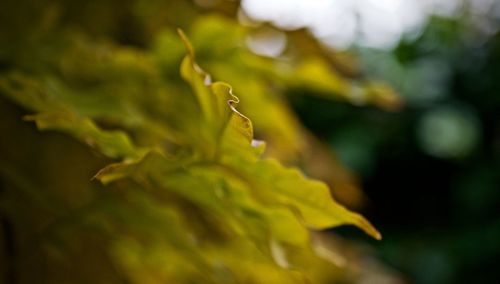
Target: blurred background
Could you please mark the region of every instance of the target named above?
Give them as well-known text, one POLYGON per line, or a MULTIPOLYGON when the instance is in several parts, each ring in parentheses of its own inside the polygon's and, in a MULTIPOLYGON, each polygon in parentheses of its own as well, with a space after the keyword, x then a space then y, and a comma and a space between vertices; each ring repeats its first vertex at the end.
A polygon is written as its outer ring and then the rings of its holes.
MULTIPOLYGON (((360 176, 363 191, 368 197, 364 213, 382 231, 384 241, 371 244, 386 263, 400 271, 413 283, 498 283, 500 277, 495 269, 500 259, 500 3, 494 0, 358 1, 347 0, 287 1, 243 0, 239 12, 240 20, 244 25, 248 18, 258 22, 265 22, 284 30, 305 28, 325 46, 338 51, 348 51, 357 59, 362 75, 388 82, 400 95, 405 106, 392 112, 319 98, 299 89, 288 90, 292 105, 305 126, 330 145, 344 164, 360 176)), ((255 52, 276 56, 280 47, 284 50, 284 39, 276 37, 265 46, 248 43, 255 52)), ((346 229, 341 231, 351 237, 359 236, 346 229)))
POLYGON ((494 269, 500 261, 500 24, 500 2, 493 0, 475 0, 471 1, 449 0, 404 1, 400 0, 366 1, 323 0, 313 1, 282 1, 244 0, 242 4, 242 12, 255 20, 269 22, 282 29, 306 28, 326 46, 338 50, 348 50, 358 61, 360 67, 366 76, 388 82, 402 97, 405 105, 399 111, 389 112, 371 107, 360 107, 309 96, 302 90, 290 90, 292 105, 306 126, 330 145, 336 151, 341 161, 360 176, 363 190, 368 197, 366 215, 383 233, 384 241, 372 244, 378 255, 388 264, 407 275, 411 283, 499 283, 500 277, 494 269))
MULTIPOLYGON (((242 102, 242 109, 254 122, 257 138, 269 141, 268 153, 288 164, 299 165, 310 175, 328 181, 335 197, 350 208, 362 212, 381 232, 384 238, 381 242, 371 240, 351 228, 338 228, 331 231, 363 244, 378 259, 406 282, 423 284, 446 283, 500 283, 500 274, 496 271, 500 258, 500 2, 495 0, 434 0, 416 1, 394 0, 249 0, 122 1, 76 1, 72 4, 48 1, 33 4, 28 1, 0 1, 0 29, 2 44, 0 48, 0 70, 21 66, 32 59, 18 48, 36 41, 55 26, 67 26, 99 38, 141 50, 150 50, 153 57, 162 64, 176 64, 185 52, 175 36, 175 28, 180 27, 187 31, 198 53, 200 64, 217 78, 233 85, 242 102), (239 53, 232 57, 226 57, 231 43, 249 50, 265 63, 239 53), (214 33, 222 25, 214 20, 194 21, 204 16, 214 14, 232 21, 220 34, 214 33), (278 93, 263 106, 258 95, 270 90, 278 93), (326 70, 322 65, 300 60, 312 54, 328 64, 326 70), (234 32, 227 27, 236 26, 245 30, 240 45, 234 32), (37 27, 26 34, 26 23, 37 27), (216 62, 237 67, 224 69, 216 62), (331 160, 324 161, 327 151, 331 160), (324 83, 337 80, 337 84, 324 83)), ((71 68, 86 68, 70 60, 60 66, 71 75, 71 68)), ((77 46, 84 51, 90 46, 81 40, 77 46)), ((41 54, 57 51, 46 48, 41 54)))
MULTIPOLYGON (((304 90, 289 90, 292 104, 306 126, 330 145, 348 168, 359 174, 363 190, 368 197, 365 214, 381 231, 384 236, 383 242, 373 243, 377 254, 388 264, 405 274, 412 283, 500 283, 500 277, 495 270, 500 259, 500 2, 493 0, 444 0, 408 1, 401 0, 363 1, 342 0, 290 1, 243 0, 240 13, 257 21, 266 22, 285 30, 305 28, 326 46, 335 50, 348 51, 356 58, 364 75, 389 83, 402 97, 405 107, 393 112, 341 103, 308 95, 304 90)), ((352 237, 356 236, 347 229, 342 232, 352 237)), ((255 52, 274 53, 270 45, 268 50, 255 52)))

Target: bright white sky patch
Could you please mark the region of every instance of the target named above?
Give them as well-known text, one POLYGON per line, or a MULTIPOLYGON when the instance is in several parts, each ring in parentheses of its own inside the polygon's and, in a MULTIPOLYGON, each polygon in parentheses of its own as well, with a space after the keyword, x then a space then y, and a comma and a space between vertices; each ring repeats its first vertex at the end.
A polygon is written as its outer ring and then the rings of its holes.
MULTIPOLYGON (((307 27, 319 38, 329 45, 339 48, 346 48, 355 41, 363 46, 379 48, 390 48, 396 44, 404 33, 418 33, 429 14, 452 15, 462 6, 462 0, 334 0, 242 0, 242 8, 245 13, 252 18, 259 21, 268 21, 283 29, 295 29, 303 27, 307 27)), ((486 11, 497 0, 472 0, 473 7, 486 11)))
POLYGON ((254 53, 265 56, 272 57, 276 57, 280 55, 284 50, 286 46, 286 36, 283 32, 273 29, 268 28, 259 30, 255 33, 251 34, 247 37, 247 45, 254 53))

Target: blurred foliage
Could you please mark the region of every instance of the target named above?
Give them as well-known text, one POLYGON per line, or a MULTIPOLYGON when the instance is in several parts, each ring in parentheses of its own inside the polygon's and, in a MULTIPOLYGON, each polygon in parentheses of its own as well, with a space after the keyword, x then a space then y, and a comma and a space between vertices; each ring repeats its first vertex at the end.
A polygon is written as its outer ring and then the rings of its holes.
POLYGON ((298 165, 313 176, 325 178, 339 198, 356 208, 363 202, 355 176, 338 162, 334 154, 301 126, 284 95, 288 89, 307 89, 323 98, 373 105, 390 110, 398 109, 401 104, 395 92, 381 83, 368 80, 356 74, 347 55, 327 51, 303 31, 289 32, 287 36, 293 44, 278 58, 258 56, 246 47, 246 39, 263 27, 242 27, 233 19, 238 3, 230 2, 215 5, 208 10, 188 1, 2 1, 0 12, 0 110, 1 119, 0 162, 1 274, 6 283, 198 283, 302 283, 353 282, 369 279, 396 281, 381 266, 363 263, 366 256, 350 245, 321 236, 319 230, 349 224, 357 226, 376 239, 381 235, 363 217, 332 201, 327 184, 308 179, 298 170, 281 164, 298 165), (262 158, 265 143, 254 139, 252 122, 243 113, 252 118, 257 136, 267 142, 269 157, 262 158), (201 66, 216 78, 230 83, 213 82, 201 66), (193 46, 182 32, 177 34, 178 26, 187 32, 193 46), (233 86, 239 97, 232 94, 233 86))

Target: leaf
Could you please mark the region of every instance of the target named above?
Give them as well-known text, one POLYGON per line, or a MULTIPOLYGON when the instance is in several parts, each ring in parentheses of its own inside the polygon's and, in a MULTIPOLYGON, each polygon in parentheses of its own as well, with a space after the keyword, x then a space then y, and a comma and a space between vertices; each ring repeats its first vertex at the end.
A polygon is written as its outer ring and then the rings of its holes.
MULTIPOLYGON (((330 99, 344 101, 359 105, 375 105, 388 110, 398 110, 401 106, 401 98, 389 87, 373 89, 373 85, 383 85, 378 82, 373 82, 350 78, 336 69, 332 60, 326 60, 325 56, 328 52, 321 48, 318 43, 304 33, 296 32, 289 32, 288 36, 294 44, 300 41, 315 47, 309 53, 301 58, 297 58, 295 53, 290 52, 286 53, 286 59, 279 58, 274 60, 257 56, 245 48, 246 40, 256 28, 244 28, 226 18, 210 15, 199 18, 194 24, 191 31, 193 44, 202 56, 199 60, 216 78, 222 78, 237 90, 246 90, 239 95, 245 103, 242 107, 242 111, 252 118, 258 130, 268 143, 273 156, 283 159, 288 159, 295 162, 297 157, 307 155, 306 138, 298 120, 283 96, 286 89, 295 88, 311 90, 308 93, 330 99)), ((291 45, 289 49, 295 51, 296 45, 291 45)))
POLYGON ((304 177, 302 173, 296 169, 288 169, 279 164, 277 161, 271 159, 261 160, 254 165, 248 165, 244 161, 227 159, 228 163, 245 174, 246 178, 255 180, 254 190, 258 190, 264 200, 289 206, 297 212, 307 226, 313 229, 323 229, 348 224, 357 226, 376 239, 381 239, 380 233, 365 219, 361 215, 351 212, 334 201, 330 195, 328 187, 322 182, 310 180, 304 177))
MULTIPOLYGON (((36 251, 33 264, 46 263, 51 270, 47 273, 47 282, 71 282, 77 277, 88 283, 102 276, 104 282, 159 283, 291 283, 326 282, 330 276, 336 281, 343 271, 317 254, 311 243, 310 231, 348 224, 356 225, 377 239, 381 236, 363 217, 347 210, 332 199, 325 184, 307 179, 298 170, 284 167, 277 160, 261 158, 265 142, 255 140, 253 123, 244 113, 250 113, 258 127, 258 136, 273 138, 271 150, 283 154, 282 158, 293 156, 306 149, 303 130, 284 98, 280 96, 293 76, 295 64, 262 59, 246 50, 239 40, 244 40, 245 30, 213 17, 205 27, 199 22, 194 33, 206 48, 197 49, 197 59, 189 39, 179 32, 188 52, 184 58, 178 58, 180 41, 171 50, 135 49, 64 31, 54 32, 57 41, 49 40, 42 50, 30 52, 33 68, 17 67, 1 74, 0 93, 29 113, 26 119, 35 122, 39 129, 60 132, 50 139, 78 140, 89 147, 77 144, 82 155, 95 162, 87 168, 97 169, 112 158, 114 162, 101 169, 94 177, 102 183, 92 183, 87 173, 82 173, 83 180, 74 185, 66 167, 52 169, 55 175, 42 184, 26 183, 30 191, 41 192, 43 204, 63 204, 74 196, 76 186, 82 190, 87 198, 73 206, 61 206, 57 215, 48 209, 42 219, 32 207, 15 210, 29 198, 15 190, 24 177, 30 177, 31 166, 6 168, 0 174, 9 176, 9 200, 16 200, 15 206, 7 207, 16 223, 32 232, 20 241, 23 251, 36 251), (232 83, 212 82, 209 75, 198 64, 197 60, 221 78, 232 83), (61 192, 50 191, 55 179, 60 180, 61 192), (180 76, 170 71, 180 63, 180 76), (233 84, 241 100, 233 94, 233 84), (78 276, 71 275, 70 270, 77 270, 78 276), (19 176, 16 171, 26 171, 19 176)), ((34 147, 33 156, 40 168, 52 164, 55 152, 73 162, 70 149, 57 148, 42 158, 34 147)), ((164 33, 161 47, 173 43, 164 33)), ((18 271, 29 271, 23 265, 18 271)))
POLYGON ((94 122, 87 118, 80 118, 69 112, 59 112, 57 113, 41 113, 41 114, 25 116, 25 120, 35 122, 40 130, 57 130, 66 132, 71 134, 91 147, 96 148, 105 155, 111 158, 121 158, 136 159, 142 156, 145 150, 136 148, 126 134, 121 131, 105 131, 96 126, 94 122))
MULTIPOLYGON (((319 229, 346 224, 357 225, 374 238, 380 239, 381 235, 373 226, 360 215, 352 213, 332 200, 328 188, 325 184, 308 180, 297 170, 287 170, 274 160, 266 160, 247 162, 236 158, 236 163, 229 165, 247 173, 247 180, 255 179, 266 182, 252 189, 256 190, 268 187, 270 200, 275 200, 286 205, 290 205, 299 210, 306 224, 315 229, 319 229)), ((224 111, 229 106, 224 106, 224 102, 228 102, 233 115, 238 119, 233 124, 229 124, 228 129, 241 129, 239 133, 247 136, 247 144, 252 140, 252 127, 250 121, 235 110, 232 104, 235 100, 230 100, 227 96, 230 92, 231 88, 227 85, 216 84, 212 85, 207 80, 203 79, 207 85, 205 89, 201 89, 201 79, 208 76, 194 62, 194 54, 191 46, 187 41, 188 56, 191 61, 190 76, 183 76, 187 80, 196 81, 191 84, 198 97, 209 96, 216 97, 211 100, 217 103, 205 112, 218 113, 218 117, 223 121, 227 120, 227 116, 223 115, 224 111), (213 92, 214 89, 219 89, 223 87, 224 92, 213 92), (208 86, 212 87, 212 92, 207 92, 208 86)), ((184 64, 181 69, 181 73, 189 73, 184 64)), ((233 143, 244 149, 245 144, 233 143)), ((234 156, 230 156, 225 160, 230 160, 234 156)))
MULTIPOLYGON (((223 149, 220 151, 237 151, 243 153, 248 149, 252 149, 253 133, 253 127, 250 120, 236 109, 239 102, 238 98, 232 94, 232 88, 227 84, 220 82, 212 83, 209 75, 196 64, 193 49, 183 32, 179 30, 179 33, 188 51, 188 55, 184 59, 181 65, 181 76, 190 84, 199 104, 201 112, 204 118, 202 122, 202 128, 200 132, 205 135, 201 136, 207 138, 208 157, 214 157, 222 155, 217 148, 223 149)), ((258 149, 256 153, 261 152, 258 149)))
MULTIPOLYGON (((202 108, 207 108, 204 113, 210 113, 209 117, 217 118, 218 128, 211 130, 216 133, 232 130, 227 137, 222 135, 221 145, 229 144, 224 150, 231 149, 231 147, 238 147, 242 149, 238 152, 222 153, 223 161, 231 167, 244 173, 246 181, 250 183, 251 191, 257 191, 265 196, 265 200, 271 200, 297 209, 307 225, 315 229, 319 229, 346 224, 357 225, 375 238, 380 239, 380 235, 371 224, 358 214, 352 213, 332 200, 326 185, 322 183, 308 180, 302 176, 298 170, 286 169, 273 160, 250 160, 242 159, 242 152, 251 147, 252 127, 249 119, 240 114, 233 106, 238 101, 230 92, 230 86, 219 83, 210 84, 206 79, 206 74, 195 63, 189 42, 184 38, 188 51, 187 66, 185 62, 180 69, 186 80, 190 81, 193 90, 199 98, 206 96, 211 98, 210 102, 200 103, 202 108), (252 181, 254 179, 260 182, 252 181)), ((116 172, 116 167, 110 176, 109 171, 106 175, 98 174, 98 178, 109 180, 116 172)), ((162 174, 169 181, 168 175, 162 174)), ((220 172, 213 174, 223 176, 220 172)))

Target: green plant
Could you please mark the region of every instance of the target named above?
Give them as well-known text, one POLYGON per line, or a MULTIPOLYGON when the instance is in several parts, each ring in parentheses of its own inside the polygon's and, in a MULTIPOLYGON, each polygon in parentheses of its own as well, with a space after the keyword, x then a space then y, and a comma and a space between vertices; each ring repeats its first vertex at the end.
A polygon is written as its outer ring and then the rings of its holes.
MULTIPOLYGON (((37 49, 3 50, 6 66, 0 75, 1 132, 7 136, 0 144, 0 174, 2 185, 0 208, 6 267, 2 271, 8 279, 23 283, 38 281, 53 283, 107 283, 120 282, 143 283, 260 283, 323 282, 349 279, 345 268, 339 267, 321 244, 311 239, 311 232, 345 224, 356 225, 378 240, 381 236, 363 217, 344 208, 332 199, 327 184, 306 178, 298 169, 284 167, 277 159, 261 157, 266 144, 254 139, 252 122, 237 110, 239 101, 228 84, 211 81, 210 77, 195 61, 194 49, 181 32, 187 54, 180 63, 177 56, 185 53, 180 39, 167 30, 160 33, 151 49, 141 49, 100 39, 91 33, 65 28, 51 28, 42 32, 31 27, 17 44, 34 40, 37 49), (34 122, 42 134, 31 127, 29 122, 34 122)), ((221 74, 228 74, 238 85, 237 93, 252 100, 245 109, 264 108, 261 130, 264 137, 270 137, 273 152, 283 160, 301 152, 293 138, 306 136, 280 99, 267 99, 258 92, 268 93, 264 77, 269 76, 284 86, 293 82, 329 89, 338 86, 307 81, 307 72, 280 71, 269 60, 235 48, 221 52, 228 55, 227 70, 214 61, 206 63, 221 74), (242 70, 254 70, 256 75, 243 79, 242 70), (253 96, 244 95, 246 83, 253 96)), ((212 39, 200 39, 200 36, 219 35, 222 30, 239 35, 244 30, 232 28, 222 19, 199 18, 211 28, 200 33, 193 32, 195 40, 212 48, 219 45, 212 39)), ((322 66, 321 60, 309 67, 322 66)), ((241 41, 241 35, 228 40, 241 41)))

